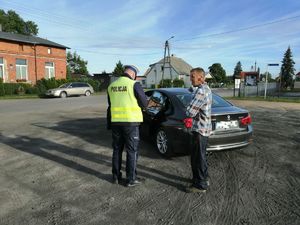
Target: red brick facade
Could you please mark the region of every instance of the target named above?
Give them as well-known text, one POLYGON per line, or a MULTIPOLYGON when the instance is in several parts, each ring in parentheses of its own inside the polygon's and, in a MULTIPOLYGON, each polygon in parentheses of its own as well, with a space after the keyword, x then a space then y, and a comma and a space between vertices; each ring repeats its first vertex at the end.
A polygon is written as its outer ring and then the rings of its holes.
POLYGON ((36 81, 46 77, 46 62, 51 63, 54 67, 54 75, 55 79, 61 79, 66 78, 66 49, 54 47, 50 47, 38 44, 36 46, 32 44, 12 42, 4 40, 0 40, 0 69, 2 69, 3 77, 3 81, 7 83, 24 82, 32 84, 36 84, 36 81), (18 80, 16 76, 17 71, 16 60, 18 59, 25 59, 27 66, 27 73, 26 80, 22 79, 18 80), (3 62, 1 65, 1 61, 3 62))

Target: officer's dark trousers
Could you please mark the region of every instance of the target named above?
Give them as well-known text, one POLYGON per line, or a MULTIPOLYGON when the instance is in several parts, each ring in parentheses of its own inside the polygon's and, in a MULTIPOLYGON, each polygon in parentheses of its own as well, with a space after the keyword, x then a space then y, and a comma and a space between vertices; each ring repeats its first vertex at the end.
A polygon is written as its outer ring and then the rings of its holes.
POLYGON ((208 137, 203 136, 197 132, 193 132, 193 147, 191 151, 191 164, 193 176, 193 186, 203 189, 207 189, 208 166, 207 163, 206 150, 208 139, 208 137))
POLYGON ((126 165, 126 174, 127 182, 133 182, 136 178, 136 168, 138 155, 139 133, 139 126, 128 126, 112 125, 112 137, 113 141, 112 145, 113 149, 112 166, 112 173, 114 178, 120 179, 122 175, 121 174, 122 154, 124 146, 127 152, 126 165))

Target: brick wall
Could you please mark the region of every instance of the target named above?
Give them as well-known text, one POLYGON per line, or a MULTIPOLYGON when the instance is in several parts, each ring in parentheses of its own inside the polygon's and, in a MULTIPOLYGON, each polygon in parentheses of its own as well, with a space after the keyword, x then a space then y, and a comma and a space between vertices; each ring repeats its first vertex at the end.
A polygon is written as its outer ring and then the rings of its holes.
POLYGON ((66 50, 58 48, 39 45, 35 46, 28 44, 22 44, 4 41, 0 39, 0 58, 3 58, 4 69, 4 74, 3 78, 4 82, 11 83, 17 82, 16 77, 16 59, 27 59, 27 83, 35 84, 37 79, 38 80, 45 78, 45 63, 50 62, 54 63, 55 79, 61 79, 66 78, 66 50))

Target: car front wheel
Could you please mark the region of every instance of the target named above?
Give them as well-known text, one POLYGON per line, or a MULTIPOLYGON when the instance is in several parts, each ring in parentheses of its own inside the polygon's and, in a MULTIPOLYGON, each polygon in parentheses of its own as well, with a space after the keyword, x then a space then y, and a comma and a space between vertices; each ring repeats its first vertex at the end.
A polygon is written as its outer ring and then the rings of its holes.
POLYGON ((61 92, 60 95, 61 98, 66 98, 67 96, 66 92, 61 92))
POLYGON ((85 96, 90 96, 91 94, 91 92, 90 91, 86 91, 85 94, 85 96))
POLYGON ((159 153, 164 156, 169 157, 170 157, 172 153, 171 146, 171 139, 170 141, 165 130, 161 129, 159 129, 156 134, 156 147, 159 153))

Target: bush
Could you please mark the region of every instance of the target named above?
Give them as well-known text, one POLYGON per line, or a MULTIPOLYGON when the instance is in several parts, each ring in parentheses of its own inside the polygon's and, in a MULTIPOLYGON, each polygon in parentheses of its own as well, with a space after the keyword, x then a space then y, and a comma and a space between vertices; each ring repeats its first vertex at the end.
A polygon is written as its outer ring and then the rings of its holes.
POLYGON ((7 95, 11 95, 23 93, 26 93, 27 90, 33 87, 29 84, 23 83, 3 83, 4 94, 7 95))
POLYGON ((177 78, 173 80, 173 87, 184 87, 184 81, 180 79, 177 78))
POLYGON ((4 86, 2 78, 0 78, 0 96, 4 96, 5 94, 4 90, 4 86))
POLYGON ((0 96, 8 95, 21 94, 37 94, 42 97, 48 89, 51 89, 56 88, 62 85, 63 84, 70 82, 85 82, 89 83, 94 89, 97 93, 100 89, 100 83, 99 81, 88 78, 72 79, 63 79, 55 80, 54 78, 48 79, 43 79, 45 78, 42 79, 37 81, 36 85, 34 86, 31 85, 26 83, 3 83, 3 79, 0 79, 0 96))
POLYGON ((171 79, 163 79, 165 80, 161 80, 159 84, 159 88, 167 88, 172 87, 172 84, 171 79))
POLYGON ((36 87, 31 87, 25 90, 26 95, 27 94, 38 94, 39 92, 38 88, 36 87))

